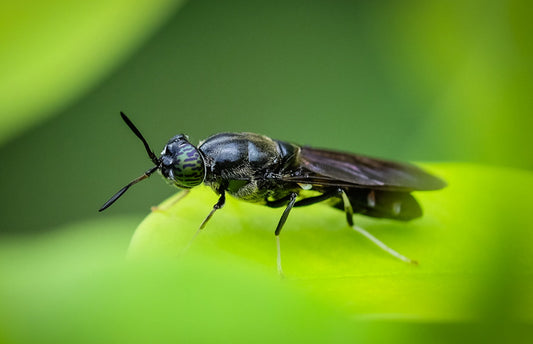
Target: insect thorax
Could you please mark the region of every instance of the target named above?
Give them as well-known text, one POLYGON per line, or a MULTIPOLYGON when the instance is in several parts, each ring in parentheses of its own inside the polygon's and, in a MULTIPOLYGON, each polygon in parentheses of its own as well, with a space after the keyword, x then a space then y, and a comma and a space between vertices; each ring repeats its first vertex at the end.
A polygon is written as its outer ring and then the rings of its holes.
POLYGON ((287 163, 287 158, 293 158, 288 156, 287 151, 294 152, 298 147, 279 142, 258 134, 248 133, 222 133, 210 137, 200 144, 198 148, 205 158, 207 173, 204 183, 210 186, 217 192, 222 188, 235 197, 250 202, 263 203, 267 198, 280 197, 279 193, 287 194, 291 190, 281 190, 279 183, 268 176, 280 172, 287 163), (290 145, 289 149, 284 146, 290 145))

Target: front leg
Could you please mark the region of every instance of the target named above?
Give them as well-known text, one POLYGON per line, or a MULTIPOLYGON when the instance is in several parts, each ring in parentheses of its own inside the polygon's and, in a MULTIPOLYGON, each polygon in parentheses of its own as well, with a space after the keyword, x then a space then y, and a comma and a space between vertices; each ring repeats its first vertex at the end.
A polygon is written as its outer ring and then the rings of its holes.
POLYGON ((202 230, 213 215, 215 211, 223 207, 225 203, 225 191, 226 190, 222 189, 218 192, 220 192, 220 196, 217 202, 213 207, 213 208, 208 215, 203 221, 198 229, 195 233, 194 235, 183 249, 181 254, 185 254, 188 250, 198 235, 202 230))
POLYGON ((172 207, 182 200, 183 198, 189 194, 190 190, 189 189, 185 189, 181 191, 180 191, 179 195, 170 203, 168 205, 162 206, 152 206, 151 209, 152 212, 159 212, 163 213, 165 212, 172 207))
POLYGON ((226 190, 222 189, 220 191, 219 189, 220 195, 220 196, 217 202, 213 207, 213 208, 205 219, 204 219, 199 228, 200 230, 204 228, 206 224, 211 218, 215 212, 216 210, 220 209, 224 206, 225 202, 225 191, 226 190))

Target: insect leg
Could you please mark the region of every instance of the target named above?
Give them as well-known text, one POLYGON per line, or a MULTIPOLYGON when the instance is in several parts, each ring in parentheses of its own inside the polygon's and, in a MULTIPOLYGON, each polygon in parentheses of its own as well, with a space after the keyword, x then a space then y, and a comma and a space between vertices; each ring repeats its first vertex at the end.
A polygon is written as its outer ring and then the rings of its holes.
POLYGON ((297 193, 294 192, 290 194, 289 201, 278 223, 277 227, 275 231, 277 250, 277 265, 278 273, 283 277, 283 273, 281 261, 281 257, 280 240, 279 235, 282 228, 286 221, 291 210, 296 202, 297 193))
POLYGON ((223 207, 225 203, 225 190, 221 189, 223 190, 220 190, 220 196, 217 202, 213 207, 213 208, 208 215, 203 221, 197 231, 196 231, 194 235, 189 241, 182 251, 183 255, 190 247, 195 239, 205 226, 206 224, 213 215, 215 211, 223 207))
POLYGON ((344 190, 343 190, 339 188, 337 191, 341 196, 343 201, 344 207, 345 212, 347 221, 350 227, 354 228, 353 215, 353 209, 350 201, 344 190))
POLYGON ((152 206, 151 209, 152 212, 164 212, 171 208, 184 198, 184 197, 188 195, 190 191, 189 189, 183 189, 179 194, 171 203, 165 206, 152 206))
POLYGON ((347 219, 348 223, 352 229, 361 234, 371 241, 386 252, 395 257, 399 259, 408 263, 414 264, 418 264, 418 262, 402 255, 396 251, 386 245, 381 241, 371 234, 362 228, 355 225, 353 221, 353 210, 349 199, 343 189, 339 189, 343 201, 347 219))
POLYGON ((296 201, 297 193, 291 193, 290 195, 289 202, 286 207, 286 208, 283 213, 281 218, 280 218, 279 222, 275 231, 275 236, 279 236, 281 230, 286 221, 288 216, 296 201))
POLYGON ((205 219, 204 219, 199 228, 200 230, 204 228, 206 224, 210 219, 212 217, 216 210, 220 209, 224 206, 225 202, 225 190, 221 189, 223 190, 220 190, 220 196, 217 202, 213 207, 213 208, 205 219))
MULTIPOLYGON (((335 197, 339 195, 339 191, 337 189, 333 189, 322 194, 322 195, 310 197, 297 201, 294 205, 294 207, 298 207, 311 205, 317 203, 324 201, 332 197, 335 197)), ((274 201, 270 201, 266 200, 266 205, 269 207, 275 208, 283 206, 292 198, 292 193, 282 198, 274 201)))
POLYGON ((267 199, 265 199, 266 204, 265 205, 272 208, 276 208, 284 206, 290 200, 291 196, 291 194, 288 195, 280 199, 274 201, 270 201, 267 199))
POLYGON ((339 195, 339 191, 336 189, 325 192, 324 194, 318 196, 310 197, 301 200, 295 203, 294 207, 297 207, 306 206, 321 202, 333 197, 335 197, 339 195))

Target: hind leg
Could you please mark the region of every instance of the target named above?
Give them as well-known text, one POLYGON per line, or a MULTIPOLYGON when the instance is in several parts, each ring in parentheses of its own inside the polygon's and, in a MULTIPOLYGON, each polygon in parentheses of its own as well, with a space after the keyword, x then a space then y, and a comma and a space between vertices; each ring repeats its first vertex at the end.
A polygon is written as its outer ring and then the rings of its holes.
POLYGON ((347 220, 348 224, 352 229, 361 234, 371 241, 386 252, 395 257, 405 262, 417 265, 419 263, 415 260, 413 260, 399 253, 386 245, 381 241, 371 234, 362 228, 355 225, 353 221, 353 210, 349 199, 345 192, 341 189, 339 189, 343 202, 347 220))

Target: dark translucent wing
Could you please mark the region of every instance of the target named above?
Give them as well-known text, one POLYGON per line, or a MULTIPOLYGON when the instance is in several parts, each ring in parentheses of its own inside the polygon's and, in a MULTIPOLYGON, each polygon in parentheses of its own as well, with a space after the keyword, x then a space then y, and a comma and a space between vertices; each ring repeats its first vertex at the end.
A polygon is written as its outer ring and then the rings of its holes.
POLYGON ((442 188, 446 185, 444 181, 429 174, 416 166, 406 163, 401 163, 372 158, 353 154, 306 147, 302 147, 300 153, 299 160, 300 168, 293 174, 281 177, 283 180, 301 183, 307 183, 328 186, 369 187, 376 189, 396 191, 433 190, 442 188))

